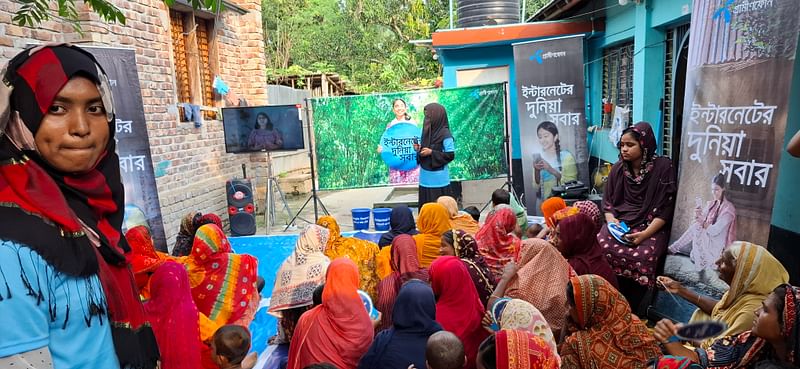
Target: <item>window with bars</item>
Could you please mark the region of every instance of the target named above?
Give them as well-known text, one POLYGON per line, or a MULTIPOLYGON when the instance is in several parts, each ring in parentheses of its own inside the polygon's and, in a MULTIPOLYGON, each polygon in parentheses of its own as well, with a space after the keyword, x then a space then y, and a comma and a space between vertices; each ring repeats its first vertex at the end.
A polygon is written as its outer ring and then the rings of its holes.
POLYGON ((665 44, 665 63, 664 84, 665 88, 662 108, 663 114, 663 155, 670 157, 674 160, 678 160, 681 130, 681 122, 683 105, 685 78, 685 61, 687 56, 688 48, 683 42, 689 31, 689 24, 667 29, 665 44), (684 61, 682 66, 679 57, 684 61))
MULTIPOLYGON (((213 61, 210 56, 213 43, 213 21, 201 18, 191 13, 170 10, 170 20, 174 64, 178 97, 178 102, 207 106, 214 106, 214 98, 212 84, 214 72, 213 61)), ((204 111, 205 118, 214 119, 216 114, 210 111, 204 111)))
MULTIPOLYGON (((605 49, 603 55, 603 98, 608 99, 608 103, 627 108, 632 110, 633 106, 633 72, 634 64, 633 60, 634 48, 634 43, 631 41, 623 44, 605 49)), ((606 126, 610 126, 613 113, 608 115, 604 120, 606 126)), ((632 114, 628 114, 628 125, 632 124, 632 114)))

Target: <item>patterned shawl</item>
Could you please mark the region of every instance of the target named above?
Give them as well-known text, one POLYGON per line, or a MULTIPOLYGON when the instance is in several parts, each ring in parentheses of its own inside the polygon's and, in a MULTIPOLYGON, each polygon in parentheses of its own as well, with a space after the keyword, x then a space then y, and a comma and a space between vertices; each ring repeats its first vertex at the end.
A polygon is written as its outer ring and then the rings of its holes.
POLYGON ((208 224, 202 226, 197 230, 190 255, 183 261, 189 274, 192 295, 199 311, 217 324, 224 325, 239 320, 245 313, 255 288, 254 282, 257 278, 257 261, 253 256, 245 254, 241 255, 231 253, 231 246, 223 231, 213 224, 208 224))
POLYGON ((475 286, 482 303, 485 307, 496 286, 496 281, 485 261, 478 251, 477 241, 472 236, 461 230, 453 230, 453 244, 455 256, 460 258, 467 268, 475 286))
POLYGON ((613 369, 620 368, 643 369, 647 367, 647 363, 661 356, 661 350, 645 325, 633 314, 625 298, 602 277, 593 275, 585 275, 571 278, 573 288, 578 330, 567 337, 560 347, 563 369, 595 368, 600 369, 613 369))
POLYGON ((584 214, 588 216, 593 220, 595 227, 594 232, 595 234, 599 233, 605 221, 604 216, 597 205, 592 201, 586 200, 584 201, 579 201, 574 204, 574 207, 578 209, 580 213, 584 214))
POLYGON ((331 261, 343 256, 347 256, 355 262, 359 269, 360 281, 360 289, 368 293, 374 302, 377 296, 376 292, 376 288, 379 281, 376 270, 376 257, 380 250, 375 243, 352 237, 342 237, 338 222, 331 216, 323 216, 317 221, 317 225, 327 228, 329 232, 329 236, 325 253, 331 261))
POLYGON ((323 254, 328 240, 328 230, 316 225, 308 225, 300 235, 295 245, 295 249, 290 256, 285 259, 277 273, 268 312, 273 315, 280 317, 282 311, 299 307, 311 305, 314 289, 325 281, 325 276, 330 260, 323 254))
POLYGON ((557 369, 560 367, 557 353, 542 339, 538 336, 524 331, 504 329, 498 332, 495 337, 497 366, 498 369, 528 369, 532 368, 541 369, 557 369))
POLYGON ((154 271, 166 261, 166 258, 161 256, 156 250, 148 228, 145 226, 136 226, 127 231, 125 236, 132 251, 127 255, 139 292, 146 297, 149 296, 147 287, 150 276, 154 271))
POLYGON ((559 367, 561 363, 561 359, 558 354, 556 342, 551 327, 538 309, 526 301, 518 299, 513 299, 503 298, 497 300, 494 305, 504 304, 499 310, 493 307, 490 311, 494 316, 494 320, 498 322, 501 329, 506 330, 514 330, 523 331, 539 337, 549 346, 554 354, 559 367))
POLYGON ((484 257, 491 272, 496 280, 500 280, 502 276, 504 266, 509 262, 518 260, 521 246, 521 240, 511 233, 515 228, 517 224, 515 215, 510 208, 503 208, 498 210, 492 215, 490 215, 484 225, 475 237, 478 243, 479 251, 484 257))
POLYGON ((565 293, 572 271, 568 263, 555 248, 549 242, 539 239, 528 239, 523 242, 523 248, 516 274, 508 283, 505 296, 526 301, 539 309, 549 324, 556 332, 560 332, 565 323, 565 318, 568 313, 565 293))

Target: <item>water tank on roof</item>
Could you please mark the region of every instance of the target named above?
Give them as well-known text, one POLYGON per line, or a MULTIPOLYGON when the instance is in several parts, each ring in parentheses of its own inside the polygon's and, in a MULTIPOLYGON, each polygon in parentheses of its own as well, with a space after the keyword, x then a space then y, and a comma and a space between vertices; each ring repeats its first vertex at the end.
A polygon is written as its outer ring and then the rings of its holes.
POLYGON ((519 23, 520 19, 520 5, 519 1, 508 1, 497 0, 493 1, 481 0, 459 0, 457 4, 457 24, 459 28, 474 27, 519 23))

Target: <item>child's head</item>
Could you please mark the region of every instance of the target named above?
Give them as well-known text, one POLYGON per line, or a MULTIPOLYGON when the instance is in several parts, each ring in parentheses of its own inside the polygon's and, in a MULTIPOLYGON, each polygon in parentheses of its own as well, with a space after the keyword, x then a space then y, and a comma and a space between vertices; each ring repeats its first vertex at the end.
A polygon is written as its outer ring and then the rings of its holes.
POLYGON ((263 277, 259 276, 257 277, 256 288, 259 294, 260 294, 265 286, 265 281, 263 277))
POLYGON ((507 190, 500 188, 501 189, 496 189, 492 194, 492 200, 493 206, 496 206, 501 204, 505 204, 510 205, 510 194, 507 190))
POLYGON ((250 333, 246 328, 236 325, 226 325, 221 327, 215 332, 211 341, 212 353, 214 361, 221 367, 227 367, 231 365, 238 365, 244 360, 250 348, 250 333))
POLYGON ((469 206, 462 210, 465 212, 472 216, 472 218, 477 222, 481 221, 480 220, 480 210, 475 206, 469 206))
POLYGON ((338 369, 335 365, 328 363, 318 363, 316 364, 312 364, 305 367, 302 369, 338 369))
POLYGON ((543 229, 542 225, 537 223, 534 223, 527 228, 526 233, 527 238, 536 238, 536 237, 543 229))
POLYGON ((476 364, 477 368, 486 369, 494 369, 497 367, 496 362, 496 341, 494 335, 491 335, 481 343, 476 359, 476 364))
POLYGON ((456 335, 447 331, 440 331, 435 333, 428 338, 426 350, 426 364, 428 369, 460 369, 464 367, 466 361, 466 357, 463 345, 456 335))

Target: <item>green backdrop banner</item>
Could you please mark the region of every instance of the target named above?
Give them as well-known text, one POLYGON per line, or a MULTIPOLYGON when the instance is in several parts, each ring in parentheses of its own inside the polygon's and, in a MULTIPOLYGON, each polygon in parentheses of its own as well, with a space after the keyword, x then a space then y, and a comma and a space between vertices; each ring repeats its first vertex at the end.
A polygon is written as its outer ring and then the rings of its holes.
POLYGON ((416 185, 418 180, 418 167, 413 161, 415 157, 411 148, 421 131, 424 118, 424 105, 435 102, 445 106, 456 147, 455 158, 449 165, 451 180, 472 180, 494 178, 508 173, 503 140, 505 132, 505 91, 503 83, 452 89, 442 89, 397 93, 310 99, 313 120, 316 162, 319 190, 329 190, 394 185, 416 185), (397 122, 393 110, 395 99, 402 99, 407 105, 409 119, 397 122))

